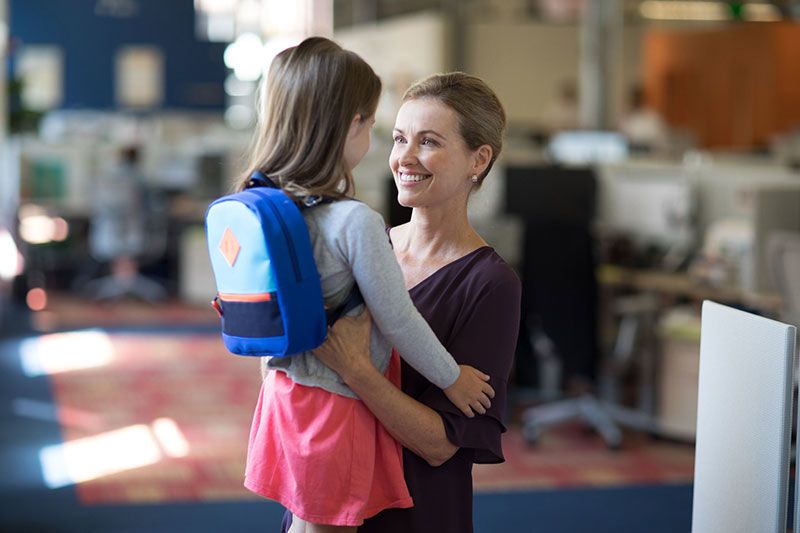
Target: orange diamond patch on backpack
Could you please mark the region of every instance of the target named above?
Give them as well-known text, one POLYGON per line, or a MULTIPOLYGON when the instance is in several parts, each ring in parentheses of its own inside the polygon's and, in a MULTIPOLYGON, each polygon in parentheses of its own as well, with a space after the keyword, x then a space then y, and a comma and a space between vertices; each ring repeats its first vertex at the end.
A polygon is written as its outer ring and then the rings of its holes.
POLYGON ((220 241, 218 248, 230 266, 233 267, 241 247, 237 239, 229 227, 226 229, 220 241))

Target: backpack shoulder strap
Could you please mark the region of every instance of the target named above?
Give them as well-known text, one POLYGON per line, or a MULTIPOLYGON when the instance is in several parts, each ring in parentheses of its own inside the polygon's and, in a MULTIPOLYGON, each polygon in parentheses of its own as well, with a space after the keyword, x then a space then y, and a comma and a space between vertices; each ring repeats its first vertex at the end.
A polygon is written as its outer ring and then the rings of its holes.
POLYGON ((258 187, 279 188, 277 184, 270 178, 265 174, 259 170, 255 170, 251 175, 247 184, 245 188, 248 189, 258 187))
MULTIPOLYGON (((275 181, 259 170, 255 170, 251 175, 245 188, 248 189, 256 187, 264 187, 280 189, 279 185, 275 181)), ((295 202, 295 203, 300 210, 313 207, 317 205, 334 202, 335 198, 319 195, 308 195, 295 202)))
MULTIPOLYGON (((354 284, 350 292, 342 304, 335 309, 327 311, 327 320, 328 326, 332 326, 336 321, 348 312, 365 302, 357 284, 354 284)), ((280 188, 274 181, 261 171, 255 170, 251 175, 245 189, 257 187, 266 187, 278 189, 280 188)), ((315 206, 335 201, 335 199, 330 197, 318 195, 308 195, 295 204, 302 210, 311 208, 315 206)))
POLYGON ((354 284, 350 292, 342 304, 338 307, 327 311, 327 323, 330 328, 334 323, 348 312, 364 302, 363 297, 359 289, 357 284, 354 284))

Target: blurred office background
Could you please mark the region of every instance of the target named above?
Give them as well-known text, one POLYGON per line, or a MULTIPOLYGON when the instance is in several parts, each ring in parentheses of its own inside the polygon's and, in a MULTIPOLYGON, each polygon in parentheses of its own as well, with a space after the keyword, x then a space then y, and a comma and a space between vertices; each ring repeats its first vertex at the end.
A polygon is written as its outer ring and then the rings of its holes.
POLYGON ((507 109, 509 125, 504 154, 470 207, 473 223, 524 280, 523 314, 505 438, 506 464, 475 467, 477 531, 670 532, 690 530, 701 301, 711 299, 794 324, 800 323, 800 266, 800 1, 575 0, 0 0, 0 190, 0 425, 3 434, 0 527, 3 531, 277 531, 282 510, 241 488, 247 434, 260 380, 257 361, 228 355, 218 337, 217 316, 208 304, 214 293, 202 220, 207 203, 228 191, 244 167, 255 114, 258 83, 271 56, 311 34, 326 35, 364 56, 385 84, 371 149, 356 173, 358 196, 396 225, 409 215, 396 203, 387 163, 394 116, 408 84, 431 73, 459 69, 481 76, 496 90, 507 109))

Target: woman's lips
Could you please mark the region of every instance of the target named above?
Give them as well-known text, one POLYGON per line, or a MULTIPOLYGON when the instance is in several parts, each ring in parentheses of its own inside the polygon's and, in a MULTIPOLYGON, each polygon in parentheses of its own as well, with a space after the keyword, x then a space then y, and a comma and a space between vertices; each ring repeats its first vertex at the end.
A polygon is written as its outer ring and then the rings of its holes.
POLYGON ((427 174, 411 173, 398 172, 398 175, 400 183, 407 186, 413 186, 413 185, 429 179, 431 176, 427 174))

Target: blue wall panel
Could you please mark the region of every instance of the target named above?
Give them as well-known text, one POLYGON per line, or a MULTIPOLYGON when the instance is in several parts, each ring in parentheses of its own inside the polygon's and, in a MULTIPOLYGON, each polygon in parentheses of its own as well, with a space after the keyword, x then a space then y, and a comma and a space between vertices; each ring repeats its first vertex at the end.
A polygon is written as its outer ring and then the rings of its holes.
POLYGON ((19 44, 45 44, 61 46, 64 56, 64 96, 62 108, 108 109, 114 107, 114 68, 115 54, 120 47, 131 45, 149 45, 159 47, 164 55, 164 108, 222 109, 224 105, 223 81, 227 73, 223 60, 224 44, 199 41, 195 38, 193 0, 116 0, 118 6, 133 8, 129 17, 120 17, 103 14, 103 6, 116 4, 114 0, 9 0, 11 38, 19 44))

